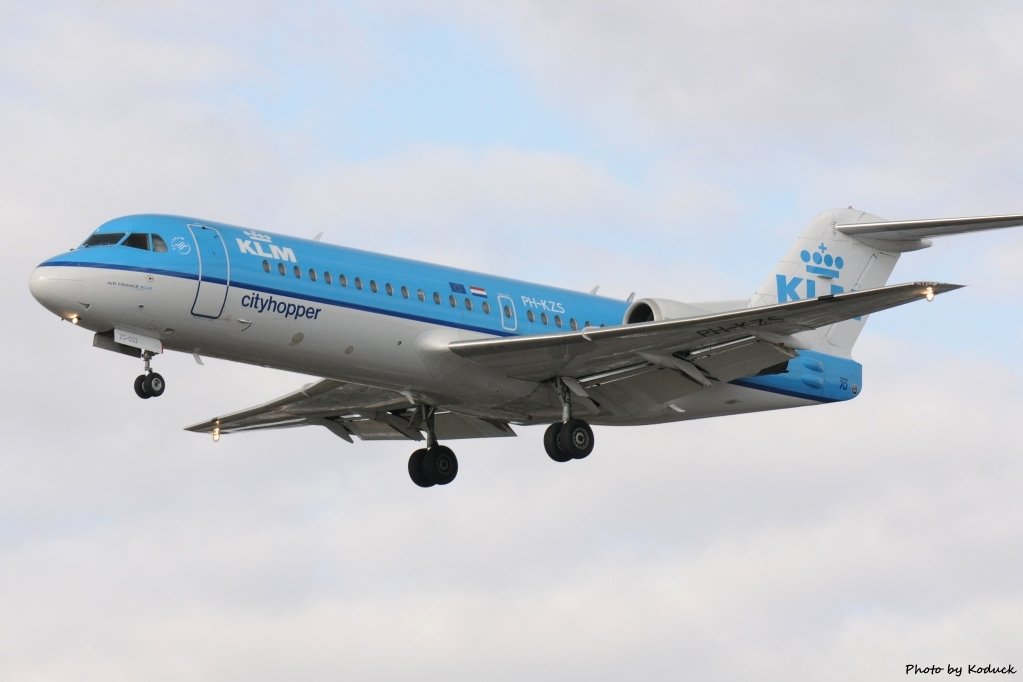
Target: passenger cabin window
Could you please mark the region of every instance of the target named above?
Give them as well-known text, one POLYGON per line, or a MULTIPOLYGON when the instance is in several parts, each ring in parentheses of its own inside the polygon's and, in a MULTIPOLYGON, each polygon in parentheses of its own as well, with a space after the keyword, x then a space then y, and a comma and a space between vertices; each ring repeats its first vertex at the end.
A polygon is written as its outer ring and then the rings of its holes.
POLYGON ((404 284, 401 288, 401 294, 403 299, 408 299, 409 297, 409 290, 406 285, 405 287, 404 284))
POLYGON ((298 265, 294 265, 293 271, 295 278, 301 279, 302 273, 301 269, 298 265))
POLYGON ((87 247, 113 245, 118 244, 125 235, 125 233, 99 233, 91 235, 83 244, 83 247, 87 247))
POLYGON ((308 272, 308 274, 310 281, 314 281, 315 282, 317 278, 317 275, 315 269, 311 268, 310 268, 308 272))
POLYGON ((278 269, 279 273, 282 277, 286 275, 286 269, 283 263, 282 262, 278 262, 278 269))
POLYGON ((527 318, 530 323, 535 322, 535 316, 534 311, 530 309, 530 310, 527 311, 527 318))
POLYGON ((386 282, 385 287, 385 291, 388 296, 392 296, 393 294, 393 288, 391 284, 386 282))
POLYGON ((484 314, 489 315, 491 311, 489 302, 485 300, 482 304, 482 309, 484 313, 484 314))
POLYGON ((434 291, 433 296, 433 300, 435 304, 439 305, 441 301, 441 298, 439 293, 434 291))
POLYGON ((330 272, 324 272, 324 280, 326 284, 331 285, 332 283, 332 276, 330 272))
POLYGON ((268 261, 263 259, 262 264, 264 272, 269 273, 270 271, 270 265, 268 261))
POLYGON ((359 290, 362 290, 362 282, 360 277, 355 277, 354 282, 355 288, 359 290))
POLYGON ((377 293, 378 291, 378 286, 374 279, 369 281, 370 289, 372 293, 377 293))
POLYGON ((152 234, 152 247, 154 252, 159 253, 163 253, 168 251, 168 247, 166 243, 163 238, 156 234, 152 234))
POLYGON ((348 280, 345 274, 339 274, 339 282, 342 287, 347 287, 348 285, 348 280))
POLYGON ((453 308, 457 307, 457 301, 454 295, 450 295, 449 298, 449 305, 453 308))
POLYGON ((417 293, 417 299, 421 302, 425 302, 426 298, 426 296, 424 290, 418 288, 417 293))
POLYGON ((149 235, 144 233, 132 233, 124 240, 123 245, 130 247, 148 251, 150 247, 149 244, 149 235))

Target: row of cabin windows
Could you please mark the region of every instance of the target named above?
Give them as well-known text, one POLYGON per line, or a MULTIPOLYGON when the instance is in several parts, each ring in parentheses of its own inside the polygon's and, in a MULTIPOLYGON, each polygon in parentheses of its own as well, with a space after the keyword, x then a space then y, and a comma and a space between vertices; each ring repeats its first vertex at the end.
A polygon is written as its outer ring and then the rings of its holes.
MULTIPOLYGON (((515 313, 510 305, 504 305, 502 311, 505 318, 512 319, 515 313)), ((348 288, 349 280, 345 274, 338 274, 337 279, 341 287, 348 288)), ((407 286, 402 285, 399 290, 402 299, 410 299, 411 293, 407 286)), ((471 298, 465 297, 462 302, 467 311, 474 311, 474 304, 471 298)), ((351 281, 355 288, 361 291, 365 287, 361 278, 357 276, 351 281)), ((539 315, 540 322, 547 327, 552 321, 545 311, 539 315)), ((322 279, 328 285, 333 285, 333 275, 329 272, 322 272, 322 279)), ((416 289, 416 299, 420 302, 426 302, 426 292, 422 289, 416 289)), ((560 329, 564 327, 564 322, 560 315, 554 315, 553 325, 560 329)), ((304 271, 297 265, 293 265, 292 272, 295 278, 301 279, 304 271)), ((394 288, 390 282, 384 284, 383 288, 387 296, 394 296, 394 288)), ((483 313, 487 315, 491 313, 490 301, 483 301, 480 307, 483 313)), ((282 276, 287 276, 287 268, 283 262, 277 262, 277 271, 282 276)), ((371 293, 378 293, 380 288, 375 280, 370 280, 368 284, 371 293)), ((457 308, 459 303, 454 294, 448 296, 448 302, 451 308, 457 308)), ((432 293, 432 301, 439 306, 442 301, 442 295, 436 291, 432 293)), ((315 269, 309 268, 307 273, 310 281, 317 281, 318 275, 315 269)), ((579 323, 573 318, 569 318, 569 328, 573 331, 579 330, 579 323)), ((529 322, 534 323, 538 319, 533 310, 528 310, 526 316, 529 322)), ((271 266, 268 260, 263 260, 263 268, 266 273, 271 272, 271 266)), ((584 327, 591 326, 589 321, 585 321, 584 327)))

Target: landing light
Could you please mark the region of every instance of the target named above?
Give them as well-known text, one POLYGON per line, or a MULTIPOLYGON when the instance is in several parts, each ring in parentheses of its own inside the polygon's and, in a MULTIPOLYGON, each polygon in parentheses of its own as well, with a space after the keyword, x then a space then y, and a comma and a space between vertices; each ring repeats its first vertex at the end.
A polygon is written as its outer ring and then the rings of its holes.
POLYGON ((70 322, 74 325, 78 325, 79 323, 79 319, 77 315, 71 315, 69 319, 70 322))
POLYGON ((217 424, 212 431, 212 438, 214 442, 218 442, 220 439, 220 428, 217 424))
POLYGON ((925 291, 925 294, 927 301, 933 301, 933 300, 935 296, 934 292, 933 287, 927 287, 925 291))

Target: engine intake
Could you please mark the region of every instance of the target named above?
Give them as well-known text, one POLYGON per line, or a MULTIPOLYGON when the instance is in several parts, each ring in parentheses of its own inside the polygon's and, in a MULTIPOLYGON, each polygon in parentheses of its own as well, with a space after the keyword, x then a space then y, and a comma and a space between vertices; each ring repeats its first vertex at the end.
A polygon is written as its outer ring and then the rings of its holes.
POLYGON ((648 298, 637 300, 631 304, 624 315, 623 324, 634 324, 638 323, 699 316, 710 314, 709 310, 681 302, 667 299, 648 298))

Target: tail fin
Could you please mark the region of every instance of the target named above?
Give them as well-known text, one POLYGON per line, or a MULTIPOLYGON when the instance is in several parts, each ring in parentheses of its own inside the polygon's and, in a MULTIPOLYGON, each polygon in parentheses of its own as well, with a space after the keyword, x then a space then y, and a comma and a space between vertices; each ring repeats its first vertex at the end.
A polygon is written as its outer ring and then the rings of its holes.
MULTIPOLYGON (((888 221, 850 207, 823 212, 814 219, 750 300, 750 307, 818 297, 824 295, 885 286, 901 253, 931 247, 929 238, 1023 225, 1023 215, 903 221, 888 221)), ((799 334, 799 339, 812 349, 848 357, 866 321, 866 316, 799 334)))

